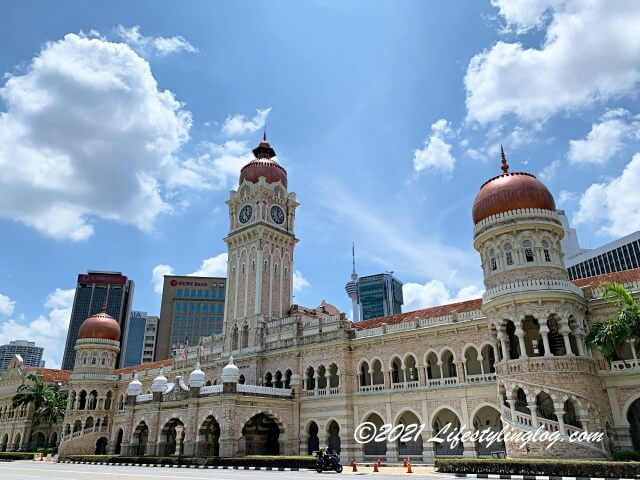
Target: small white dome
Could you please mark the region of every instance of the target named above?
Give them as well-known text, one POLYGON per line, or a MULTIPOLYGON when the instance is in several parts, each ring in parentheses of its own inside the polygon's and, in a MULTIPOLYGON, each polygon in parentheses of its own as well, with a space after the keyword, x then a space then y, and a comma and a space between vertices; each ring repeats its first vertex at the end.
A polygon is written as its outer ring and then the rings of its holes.
POLYGON ((158 376, 154 379, 151 387, 151 391, 155 393, 158 392, 163 393, 166 391, 168 382, 164 374, 164 368, 161 368, 158 376))
POLYGON ((201 366, 199 360, 196 364, 195 369, 191 373, 189 377, 189 387, 194 388, 198 388, 202 387, 205 383, 205 373, 201 370, 201 366))
POLYGON ((240 372, 237 366, 233 362, 233 358, 234 357, 230 356, 228 364, 223 368, 222 375, 222 379, 223 383, 237 383, 240 376, 240 372))
POLYGON ((142 392, 142 385, 138 378, 138 376, 137 372, 136 372, 132 381, 128 384, 127 391, 127 396, 136 396, 141 394, 142 392))

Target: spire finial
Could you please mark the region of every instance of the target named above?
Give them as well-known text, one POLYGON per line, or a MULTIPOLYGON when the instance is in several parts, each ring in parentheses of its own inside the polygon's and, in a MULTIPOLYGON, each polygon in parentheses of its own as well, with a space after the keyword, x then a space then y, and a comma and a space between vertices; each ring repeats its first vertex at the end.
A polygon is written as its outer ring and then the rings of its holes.
POLYGON ((501 164, 502 162, 501 168, 504 174, 508 173, 509 166, 507 163, 506 155, 505 154, 502 144, 500 145, 501 155, 501 164))
POLYGON ((353 270, 353 274, 357 273, 356 272, 355 263, 355 246, 353 242, 352 243, 352 256, 353 270))
POLYGON ((263 132, 263 142, 266 142, 267 141, 266 128, 266 120, 265 122, 263 132))
POLYGON ((106 313, 107 311, 107 299, 104 300, 106 301, 104 301, 100 311, 102 313, 106 313))

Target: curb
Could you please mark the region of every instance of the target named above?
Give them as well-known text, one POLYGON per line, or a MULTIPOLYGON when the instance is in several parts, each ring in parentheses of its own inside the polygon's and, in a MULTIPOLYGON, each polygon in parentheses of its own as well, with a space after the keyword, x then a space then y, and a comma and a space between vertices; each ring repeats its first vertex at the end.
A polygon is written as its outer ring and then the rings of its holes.
POLYGON ((121 463, 89 462, 64 460, 58 463, 94 465, 119 466, 151 467, 174 468, 211 469, 234 470, 248 470, 271 471, 307 471, 307 469, 302 469, 295 467, 264 467, 242 466, 216 466, 194 465, 188 465, 182 464, 178 465, 168 464, 143 464, 121 463))
MULTIPOLYGON (((460 478, 492 479, 503 480, 635 480, 631 478, 606 477, 580 477, 558 476, 532 475, 522 475, 500 474, 471 474, 455 473, 454 476, 460 478)), ((444 472, 438 472, 441 474, 448 474, 444 472)))

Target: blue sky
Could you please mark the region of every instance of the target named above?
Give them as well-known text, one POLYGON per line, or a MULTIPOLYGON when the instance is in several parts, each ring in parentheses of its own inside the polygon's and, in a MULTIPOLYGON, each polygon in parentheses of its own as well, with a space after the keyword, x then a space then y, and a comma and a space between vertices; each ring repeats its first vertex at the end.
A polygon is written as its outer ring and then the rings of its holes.
POLYGON ((49 366, 59 366, 76 275, 89 269, 121 270, 136 282, 134 308, 158 315, 160 298, 153 281, 165 273, 217 273, 224 272, 227 192, 237 185, 239 168, 249 159, 266 119, 269 139, 289 174, 289 188, 299 196, 295 269, 299 275, 294 302, 313 307, 325 299, 350 314, 350 302, 343 290, 351 270, 351 242, 355 242, 359 275, 391 270, 405 283, 406 310, 480 296, 483 290, 479 259, 472 246, 471 204, 482 182, 499 173, 499 143, 504 144, 512 171, 528 171, 542 178, 571 219, 584 246, 594 247, 640 228, 640 180, 638 84, 640 80, 640 4, 620 1, 531 0, 516 2, 490 1, 216 2, 111 2, 104 4, 71 1, 4 4, 0 18, 0 200, 0 342, 27 337, 44 346, 49 366))

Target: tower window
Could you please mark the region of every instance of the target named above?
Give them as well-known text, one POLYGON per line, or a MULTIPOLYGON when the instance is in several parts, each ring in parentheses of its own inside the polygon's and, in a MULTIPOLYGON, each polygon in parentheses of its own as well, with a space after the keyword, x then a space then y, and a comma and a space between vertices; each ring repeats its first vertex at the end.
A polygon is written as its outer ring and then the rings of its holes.
POLYGON ((506 264, 509 265, 513 265, 513 259, 512 246, 510 243, 506 243, 504 246, 506 260, 506 264))
POLYGON ((492 248, 490 251, 490 267, 492 271, 496 270, 497 268, 497 264, 495 256, 495 252, 492 248))
POLYGON ((545 240, 543 240, 542 243, 545 262, 551 262, 549 246, 549 243, 545 240))
POLYGON ((523 242, 523 244, 526 262, 534 262, 534 255, 532 247, 532 243, 527 240, 523 242))

